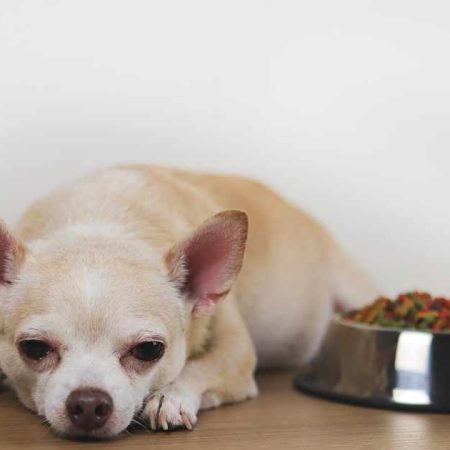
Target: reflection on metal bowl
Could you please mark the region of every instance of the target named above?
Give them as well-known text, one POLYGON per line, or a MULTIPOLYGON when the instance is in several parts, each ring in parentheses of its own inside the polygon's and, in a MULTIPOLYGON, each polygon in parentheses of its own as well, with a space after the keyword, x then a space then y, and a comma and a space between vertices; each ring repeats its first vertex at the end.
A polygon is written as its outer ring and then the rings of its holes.
POLYGON ((318 354, 310 363, 301 368, 295 379, 295 385, 299 389, 322 397, 370 406, 438 412, 450 412, 450 333, 421 331, 410 329, 393 329, 367 325, 361 325, 334 319, 331 324, 318 354))

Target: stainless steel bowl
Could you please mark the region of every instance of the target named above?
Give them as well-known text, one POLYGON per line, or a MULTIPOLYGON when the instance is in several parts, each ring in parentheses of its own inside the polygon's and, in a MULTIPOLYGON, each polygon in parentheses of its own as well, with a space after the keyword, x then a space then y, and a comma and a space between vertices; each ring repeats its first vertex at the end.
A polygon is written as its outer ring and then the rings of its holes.
POLYGON ((450 412, 450 333, 395 329, 349 323, 336 318, 332 321, 319 353, 309 364, 302 367, 295 379, 295 385, 299 389, 322 397, 370 406, 390 408, 440 412, 450 412))

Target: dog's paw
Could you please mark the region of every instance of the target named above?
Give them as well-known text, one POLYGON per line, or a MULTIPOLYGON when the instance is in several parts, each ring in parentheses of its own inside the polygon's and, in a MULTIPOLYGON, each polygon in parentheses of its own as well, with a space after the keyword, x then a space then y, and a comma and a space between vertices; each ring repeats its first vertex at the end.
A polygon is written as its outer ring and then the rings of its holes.
POLYGON ((174 383, 152 394, 145 405, 143 413, 145 419, 149 421, 151 429, 155 431, 160 430, 169 431, 167 430, 185 429, 192 430, 197 420, 197 414, 200 404, 200 397, 186 389, 182 389, 174 383))

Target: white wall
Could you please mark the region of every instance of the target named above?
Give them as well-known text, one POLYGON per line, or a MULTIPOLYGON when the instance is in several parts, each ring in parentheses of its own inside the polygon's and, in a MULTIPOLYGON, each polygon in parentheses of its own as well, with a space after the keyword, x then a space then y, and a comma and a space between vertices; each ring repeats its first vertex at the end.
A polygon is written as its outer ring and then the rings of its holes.
POLYGON ((450 149, 450 45, 449 10, 448 1, 384 0, 299 1, 195 0, 184 1, 82 0, 72 1, 0 0, 0 214, 11 224, 30 201, 62 182, 95 167, 119 161, 150 161, 194 168, 239 172, 259 176, 322 220, 373 273, 388 293, 416 287, 450 295, 450 210, 448 206, 450 149))

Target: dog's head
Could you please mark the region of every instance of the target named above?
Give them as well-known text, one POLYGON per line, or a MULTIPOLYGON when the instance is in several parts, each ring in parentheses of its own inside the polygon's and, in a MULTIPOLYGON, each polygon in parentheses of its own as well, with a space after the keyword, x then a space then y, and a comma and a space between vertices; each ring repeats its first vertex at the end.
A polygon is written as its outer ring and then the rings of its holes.
POLYGON ((43 416, 55 431, 64 436, 103 438, 112 437, 126 429, 151 393, 173 381, 181 372, 186 361, 189 335, 198 317, 210 314, 217 302, 227 294, 241 266, 247 230, 246 214, 235 211, 228 211, 213 216, 189 236, 164 253, 140 241, 110 234, 67 236, 22 243, 0 225, 0 312, 1 316, 0 363, 23 403, 43 416))

